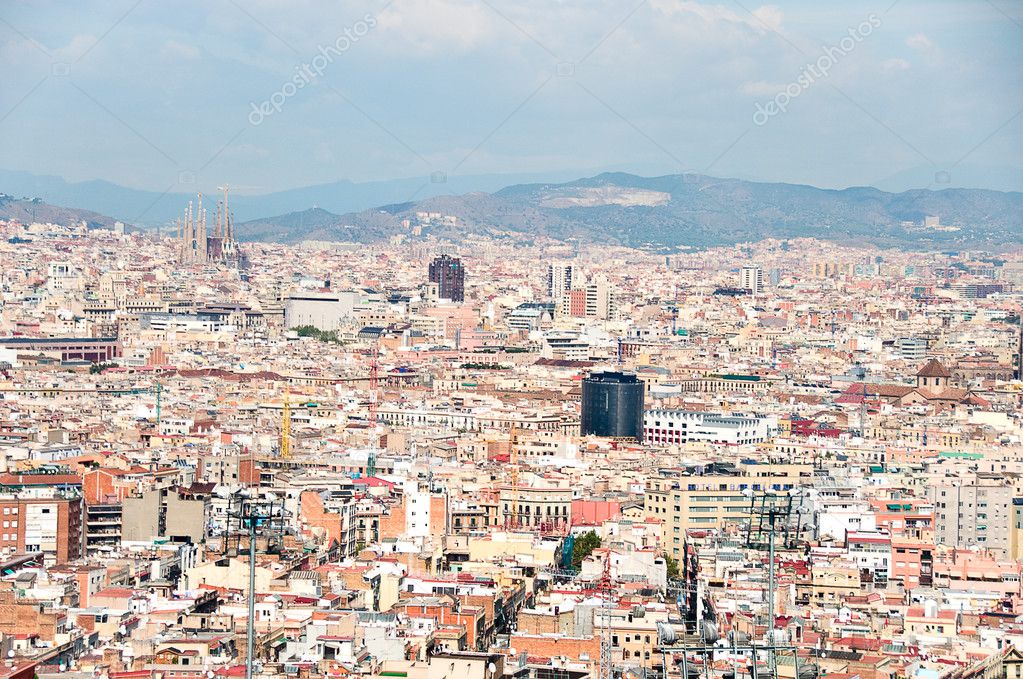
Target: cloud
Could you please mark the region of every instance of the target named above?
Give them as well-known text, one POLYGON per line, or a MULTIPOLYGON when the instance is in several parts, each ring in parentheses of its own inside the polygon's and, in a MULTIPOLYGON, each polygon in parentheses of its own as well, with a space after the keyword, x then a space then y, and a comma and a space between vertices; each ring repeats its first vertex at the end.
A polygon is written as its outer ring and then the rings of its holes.
POLYGON ((764 5, 754 10, 752 13, 763 25, 774 31, 780 31, 782 27, 783 17, 783 13, 781 9, 773 5, 764 5))
POLYGON ((783 83, 773 83, 765 81, 755 81, 753 82, 745 82, 740 86, 739 91, 744 94, 757 97, 773 96, 780 92, 785 90, 787 84, 783 83))
POLYGON ((881 64, 883 70, 891 72, 894 71, 903 71, 908 70, 911 66, 910 62, 904 59, 898 58, 892 58, 883 61, 881 64))
POLYGON ((918 50, 928 50, 933 48, 933 44, 926 34, 922 33, 917 33, 910 36, 906 39, 906 43, 910 48, 918 50))
POLYGON ((201 52, 198 46, 184 43, 171 39, 167 39, 163 44, 161 48, 161 55, 175 59, 183 59, 194 60, 200 57, 201 52))
POLYGON ((493 32, 491 17, 486 12, 486 8, 476 4, 463 3, 457 0, 396 0, 376 17, 380 32, 388 32, 396 35, 409 46, 428 53, 456 50, 470 51, 483 43, 493 32))
POLYGON ((760 32, 780 29, 782 21, 783 13, 776 5, 764 5, 750 12, 750 16, 740 14, 725 6, 718 4, 714 5, 697 2, 690 0, 650 0, 651 7, 657 11, 668 16, 679 15, 687 15, 694 16, 708 23, 716 23, 723 22, 748 26, 760 32))
POLYGON ((75 34, 66 45, 59 47, 52 52, 55 60, 71 63, 76 61, 89 52, 100 42, 97 36, 89 34, 75 34))

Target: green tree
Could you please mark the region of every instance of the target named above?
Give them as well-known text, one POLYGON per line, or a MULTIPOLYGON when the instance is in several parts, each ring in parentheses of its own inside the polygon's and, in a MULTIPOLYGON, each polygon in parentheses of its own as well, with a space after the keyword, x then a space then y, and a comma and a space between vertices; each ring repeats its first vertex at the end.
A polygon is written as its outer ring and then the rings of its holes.
POLYGON ((667 576, 668 580, 680 578, 679 564, 678 560, 673 557, 665 551, 664 556, 666 564, 667 576))
POLYGON ((324 342, 340 344, 341 340, 336 330, 322 331, 311 325, 294 326, 292 329, 299 337, 306 338, 313 338, 324 342))
POLYGON ((576 570, 580 570, 582 561, 596 549, 600 547, 602 541, 595 531, 590 531, 577 536, 574 542, 571 564, 576 570))

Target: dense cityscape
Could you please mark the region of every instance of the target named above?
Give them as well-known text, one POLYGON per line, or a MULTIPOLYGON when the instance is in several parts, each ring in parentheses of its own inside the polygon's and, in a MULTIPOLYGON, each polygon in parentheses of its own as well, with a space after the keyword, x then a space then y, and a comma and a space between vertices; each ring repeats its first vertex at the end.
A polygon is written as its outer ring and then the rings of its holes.
POLYGON ((0 585, 0 679, 1023 679, 1023 0, 183 0, 0 1, 0 585))
POLYGON ((441 242, 410 223, 408 237, 380 245, 236 243, 225 193, 209 226, 198 198, 170 234, 42 223, 0 222, 0 444, 3 448, 0 620, 6 677, 52 672, 85 677, 347 676, 466 677, 860 677, 1019 677, 1023 634, 1023 379, 1023 253, 887 250, 802 239, 664 254, 551 240, 441 242))

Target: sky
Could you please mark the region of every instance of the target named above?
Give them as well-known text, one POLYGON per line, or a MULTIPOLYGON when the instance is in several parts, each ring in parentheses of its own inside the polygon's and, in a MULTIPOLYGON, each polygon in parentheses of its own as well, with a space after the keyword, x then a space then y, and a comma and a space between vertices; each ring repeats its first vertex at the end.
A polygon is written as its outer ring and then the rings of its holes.
POLYGON ((237 191, 261 193, 346 179, 359 182, 405 177, 619 170, 651 175, 687 172, 834 187, 903 184, 934 188, 965 183, 985 188, 1013 188, 1023 170, 1023 3, 1016 0, 908 0, 783 2, 659 0, 419 0, 320 2, 114 0, 66 2, 5 0, 0 6, 0 168, 60 176, 70 181, 99 179, 153 191, 184 190, 192 183, 229 182, 237 191))

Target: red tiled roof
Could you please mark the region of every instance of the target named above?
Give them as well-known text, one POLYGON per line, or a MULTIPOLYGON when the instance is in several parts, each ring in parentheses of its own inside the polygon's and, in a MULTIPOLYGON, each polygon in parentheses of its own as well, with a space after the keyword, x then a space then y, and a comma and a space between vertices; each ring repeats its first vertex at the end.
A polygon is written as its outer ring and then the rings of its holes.
POLYGON ((923 365, 917 373, 917 377, 928 377, 951 378, 952 376, 950 372, 936 359, 931 358, 926 364, 923 365))

